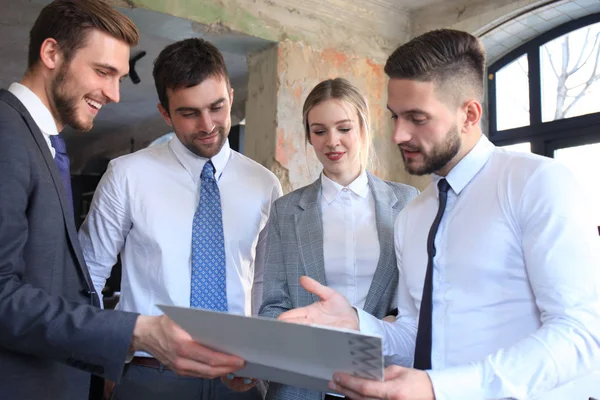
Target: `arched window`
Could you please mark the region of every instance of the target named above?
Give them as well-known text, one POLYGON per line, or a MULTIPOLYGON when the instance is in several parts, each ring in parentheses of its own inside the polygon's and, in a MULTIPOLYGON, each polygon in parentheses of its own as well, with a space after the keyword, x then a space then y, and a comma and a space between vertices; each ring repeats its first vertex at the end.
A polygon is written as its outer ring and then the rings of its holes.
POLYGON ((559 26, 539 36, 507 54, 488 68, 489 137, 496 145, 510 147, 516 150, 527 151, 561 160, 587 185, 591 195, 600 203, 600 113, 600 14, 594 14, 559 26))
MULTIPOLYGON (((561 149, 600 142, 600 13, 567 23, 541 35, 509 53, 488 68, 489 130, 490 139, 499 146, 512 145, 554 158, 561 149)), ((597 154, 600 160, 600 143, 597 154)))

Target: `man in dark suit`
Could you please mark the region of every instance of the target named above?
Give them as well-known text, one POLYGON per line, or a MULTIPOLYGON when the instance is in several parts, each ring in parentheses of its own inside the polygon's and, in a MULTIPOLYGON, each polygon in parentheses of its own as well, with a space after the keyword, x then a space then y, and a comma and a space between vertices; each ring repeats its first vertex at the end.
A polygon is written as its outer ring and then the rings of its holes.
POLYGON ((2 399, 85 399, 88 395, 90 372, 118 382, 127 356, 137 350, 149 352, 177 373, 210 378, 227 374, 242 367, 244 360, 214 352, 194 342, 189 335, 165 316, 153 317, 98 308, 99 302, 82 256, 73 220, 67 155, 59 133, 66 124, 82 132, 91 129, 95 115, 104 104, 119 101, 119 80, 127 74, 130 47, 137 44, 138 32, 133 23, 102 0, 56 0, 43 9, 30 33, 28 69, 20 83, 14 83, 8 90, 0 90, 0 245, 0 387, 2 399))

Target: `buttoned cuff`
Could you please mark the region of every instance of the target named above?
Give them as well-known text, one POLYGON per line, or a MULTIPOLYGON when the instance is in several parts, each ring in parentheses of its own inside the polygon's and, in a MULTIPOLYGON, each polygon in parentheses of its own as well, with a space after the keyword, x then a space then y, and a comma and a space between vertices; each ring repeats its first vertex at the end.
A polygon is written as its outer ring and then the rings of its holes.
POLYGON ((484 391, 482 387, 482 374, 480 366, 476 364, 465 365, 438 370, 428 370, 427 372, 432 383, 436 400, 468 399, 471 400, 485 399, 484 391))

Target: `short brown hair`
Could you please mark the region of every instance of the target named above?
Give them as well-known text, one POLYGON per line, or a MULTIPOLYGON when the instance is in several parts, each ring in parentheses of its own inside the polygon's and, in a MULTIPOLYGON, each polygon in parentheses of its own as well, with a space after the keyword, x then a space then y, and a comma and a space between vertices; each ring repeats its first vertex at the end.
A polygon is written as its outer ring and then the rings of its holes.
POLYGON ((85 46, 88 32, 93 29, 97 29, 113 37, 126 43, 131 47, 137 45, 139 38, 138 30, 132 21, 103 0, 56 0, 43 8, 30 32, 30 40, 28 54, 28 68, 30 69, 40 60, 40 50, 43 42, 49 38, 55 39, 59 45, 67 63, 71 60, 77 50, 85 46))
POLYGON ((197 86, 209 77, 219 77, 225 80, 229 88, 229 80, 228 73, 223 56, 219 50, 211 43, 201 38, 190 38, 170 44, 162 50, 154 63, 153 75, 158 96, 161 104, 168 113, 169 109, 169 102, 167 94, 168 89, 173 90, 197 86))
POLYGON ((440 29, 425 33, 398 47, 389 57, 385 66, 385 73, 392 79, 404 79, 428 82, 433 82, 446 98, 458 104, 464 100, 466 96, 472 96, 481 102, 483 97, 483 78, 485 67, 485 51, 480 41, 469 33, 450 29, 440 29))
POLYGON ((309 112, 316 106, 325 101, 332 99, 338 100, 346 102, 354 107, 356 111, 360 125, 360 136, 361 148, 360 157, 362 169, 366 169, 369 163, 370 137, 370 114, 367 100, 361 93, 358 88, 346 79, 340 77, 333 79, 328 79, 321 82, 314 87, 309 94, 306 99, 303 106, 303 122, 306 140, 309 141, 310 135, 310 128, 308 118, 309 112))

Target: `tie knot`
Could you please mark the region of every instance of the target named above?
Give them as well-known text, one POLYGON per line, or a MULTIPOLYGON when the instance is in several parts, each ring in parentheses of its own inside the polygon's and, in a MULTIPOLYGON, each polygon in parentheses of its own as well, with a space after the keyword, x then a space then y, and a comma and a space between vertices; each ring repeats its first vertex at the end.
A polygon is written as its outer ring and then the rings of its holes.
POLYGON ((56 135, 50 135, 50 141, 52 146, 55 150, 57 153, 66 154, 66 145, 63 139, 59 134, 56 135))
POLYGON ((437 184, 439 192, 446 193, 447 193, 450 187, 450 186, 446 179, 441 179, 437 184))
POLYGON ((205 164, 201 173, 201 179, 214 179, 214 177, 215 169, 213 164, 210 160, 205 163, 205 164))

